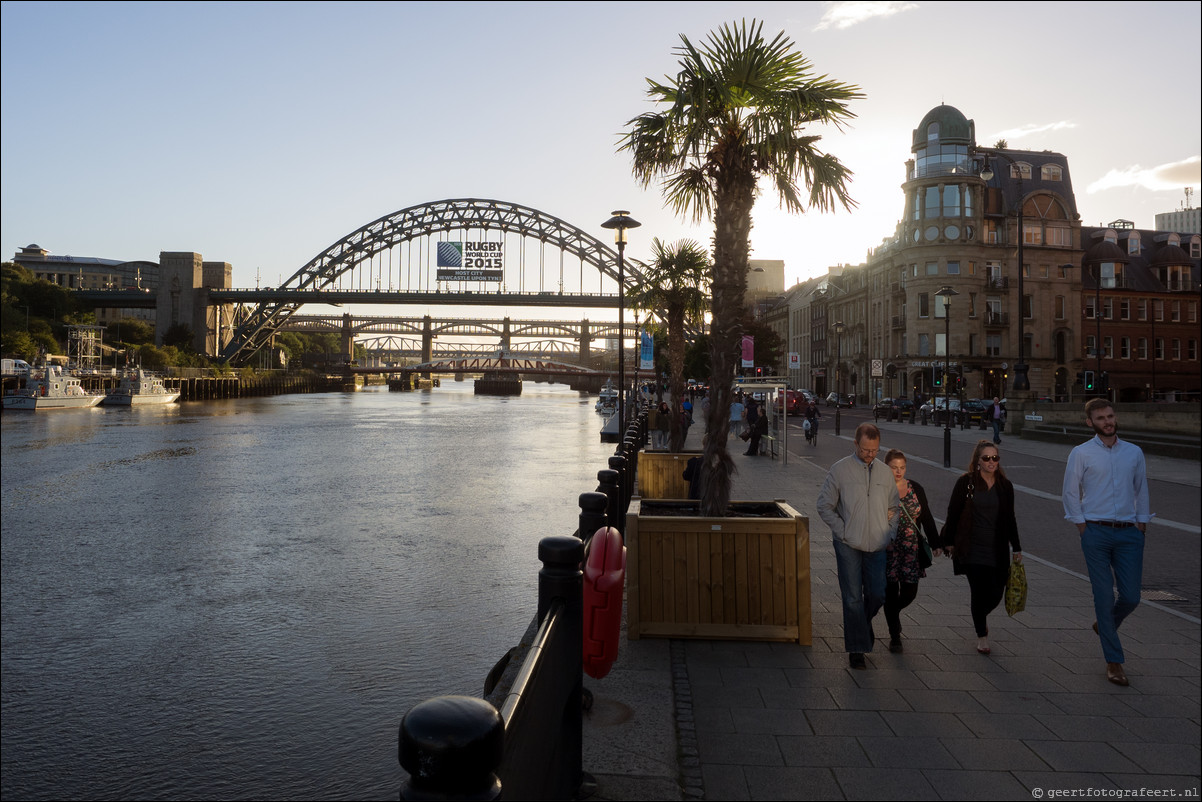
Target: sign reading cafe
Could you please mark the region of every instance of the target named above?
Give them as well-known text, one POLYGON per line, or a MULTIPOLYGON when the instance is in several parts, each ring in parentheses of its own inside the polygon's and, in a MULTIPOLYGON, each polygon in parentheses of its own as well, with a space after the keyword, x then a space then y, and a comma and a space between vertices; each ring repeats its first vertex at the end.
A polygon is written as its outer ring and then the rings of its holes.
POLYGON ((437 272, 436 276, 438 281, 476 281, 499 282, 503 281, 503 244, 499 242, 481 242, 446 241, 437 243, 437 272))

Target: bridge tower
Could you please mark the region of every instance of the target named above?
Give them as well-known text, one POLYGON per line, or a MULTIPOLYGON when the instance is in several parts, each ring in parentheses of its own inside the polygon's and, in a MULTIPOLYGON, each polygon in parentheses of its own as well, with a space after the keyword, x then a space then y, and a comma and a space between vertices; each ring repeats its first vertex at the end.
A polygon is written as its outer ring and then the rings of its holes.
POLYGON ((503 353, 507 353, 511 351, 511 324, 510 319, 507 315, 503 320, 503 326, 500 347, 503 353))
POLYGON ((352 317, 350 313, 343 313, 342 319, 341 338, 342 355, 344 363, 349 364, 354 362, 354 329, 352 317))
POLYGON ((579 361, 581 365, 588 365, 591 357, 591 345, 593 338, 591 335, 590 326, 588 319, 583 319, 581 325, 581 332, 578 345, 579 353, 579 361))

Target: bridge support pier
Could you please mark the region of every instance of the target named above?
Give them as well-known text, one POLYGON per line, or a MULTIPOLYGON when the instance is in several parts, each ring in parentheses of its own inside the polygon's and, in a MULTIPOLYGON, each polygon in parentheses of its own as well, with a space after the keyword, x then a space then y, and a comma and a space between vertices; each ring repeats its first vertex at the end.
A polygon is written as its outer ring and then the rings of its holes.
MULTIPOLYGON (((432 361, 432 342, 433 338, 432 327, 432 321, 431 316, 427 315, 423 317, 422 332, 422 353, 421 362, 425 364, 432 361)), ((427 379, 431 379, 430 372, 422 372, 422 378, 427 379)))
POLYGON ((341 340, 343 364, 350 364, 354 362, 354 329, 352 316, 348 313, 344 313, 342 317, 341 340))

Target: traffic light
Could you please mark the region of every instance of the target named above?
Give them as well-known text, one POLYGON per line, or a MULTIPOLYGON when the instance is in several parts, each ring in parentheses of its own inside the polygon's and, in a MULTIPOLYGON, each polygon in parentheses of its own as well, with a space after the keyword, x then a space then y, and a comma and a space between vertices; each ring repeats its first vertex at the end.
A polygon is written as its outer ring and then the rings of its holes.
POLYGON ((1093 370, 1086 370, 1084 373, 1084 389, 1089 392, 1093 392, 1095 389, 1095 375, 1093 370))
POLYGON ((936 388, 941 388, 943 384, 943 378, 942 369, 933 366, 932 371, 932 386, 936 388))

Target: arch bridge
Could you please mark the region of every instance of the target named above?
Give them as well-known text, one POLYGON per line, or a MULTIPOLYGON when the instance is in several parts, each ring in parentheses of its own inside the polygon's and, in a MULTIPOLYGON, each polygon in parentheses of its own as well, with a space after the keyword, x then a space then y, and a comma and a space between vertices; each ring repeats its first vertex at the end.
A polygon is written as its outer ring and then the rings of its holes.
MULTIPOLYGON (((536 209, 505 201, 467 198, 421 204, 386 215, 336 240, 278 287, 252 290, 209 289, 209 304, 242 306, 240 310, 215 315, 221 358, 238 365, 269 343, 275 332, 285 328, 305 303, 346 304, 409 304, 463 306, 616 308, 618 304, 618 258, 615 250, 586 231, 536 209)), ((641 278, 643 266, 638 260, 625 260, 625 283, 628 289, 641 278)), ((576 335, 582 351, 591 337, 601 336, 586 325, 576 335)), ((473 327, 467 320, 445 324, 445 333, 473 327)), ((403 334, 412 323, 398 322, 392 333, 403 334)), ((371 324, 367 315, 357 324, 364 329, 371 324)), ((527 321, 531 331, 546 321, 527 321)), ((488 332, 501 337, 504 349, 504 330, 488 332)), ((338 330, 345 332, 347 315, 338 330)), ((425 329, 411 333, 425 335, 425 329)))

